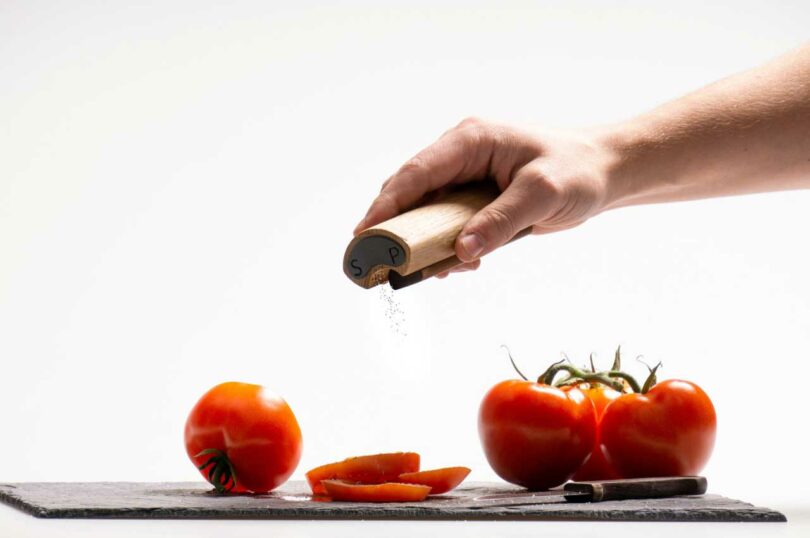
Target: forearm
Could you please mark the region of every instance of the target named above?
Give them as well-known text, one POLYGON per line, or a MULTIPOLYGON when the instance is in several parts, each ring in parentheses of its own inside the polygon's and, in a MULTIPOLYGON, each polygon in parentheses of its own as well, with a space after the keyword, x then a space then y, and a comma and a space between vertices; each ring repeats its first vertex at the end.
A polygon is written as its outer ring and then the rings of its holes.
POLYGON ((810 188, 810 44, 761 67, 725 79, 622 124, 605 130, 599 138, 616 158, 609 174, 610 186, 606 208, 630 205, 799 188, 810 188))

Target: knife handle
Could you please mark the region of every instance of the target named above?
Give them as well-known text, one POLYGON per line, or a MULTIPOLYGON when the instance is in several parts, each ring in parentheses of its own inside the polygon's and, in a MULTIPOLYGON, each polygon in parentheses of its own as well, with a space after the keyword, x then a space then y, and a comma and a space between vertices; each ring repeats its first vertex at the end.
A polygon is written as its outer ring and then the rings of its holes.
POLYGON ((563 494, 568 502, 596 502, 612 500, 639 499, 666 497, 681 495, 699 495, 705 493, 707 489, 707 481, 705 477, 697 476, 688 476, 684 477, 668 477, 577 482, 569 482, 564 485, 563 494))

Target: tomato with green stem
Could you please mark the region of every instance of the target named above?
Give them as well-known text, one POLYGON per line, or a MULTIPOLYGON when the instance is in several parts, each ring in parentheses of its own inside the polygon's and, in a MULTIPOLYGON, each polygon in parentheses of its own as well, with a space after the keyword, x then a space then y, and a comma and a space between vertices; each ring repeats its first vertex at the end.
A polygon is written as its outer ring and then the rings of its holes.
POLYGON ((282 399, 259 385, 235 382, 226 382, 211 388, 195 405, 186 422, 184 435, 187 454, 203 476, 220 492, 245 492, 264 493, 272 490, 287 480, 294 471, 301 457, 303 444, 299 425, 289 405, 282 399))
MULTIPOLYGON (((599 449, 594 451, 597 469, 588 469, 588 462, 576 475, 577 479, 629 478, 696 475, 703 469, 711 455, 715 441, 717 424, 716 412, 708 395, 695 383, 675 379, 658 382, 657 372, 661 364, 649 368, 649 375, 642 386, 633 377, 620 369, 620 349, 617 349, 614 363, 610 371, 600 372, 602 376, 622 382, 628 393, 621 394, 605 404, 598 427, 599 449)), ((607 394, 607 388, 596 387, 595 406, 599 407, 599 398, 607 394)), ((583 380, 572 375, 574 382, 583 380)))
MULTIPOLYGON (((608 371, 596 372, 592 363, 590 372, 584 371, 562 361, 551 366, 538 380, 537 386, 546 392, 545 400, 561 396, 553 390, 576 391, 592 405, 596 424, 589 459, 572 474, 578 480, 696 475, 700 472, 711 456, 716 435, 717 419, 711 399, 700 387, 689 381, 669 380, 658 383, 656 373, 661 364, 651 368, 643 387, 630 375, 620 369, 618 349, 613 367, 608 371), (563 370, 568 376, 555 382, 555 375, 563 370)), ((547 425, 541 424, 538 432, 536 414, 547 411, 537 404, 531 413, 525 413, 527 397, 514 393, 510 397, 500 396, 501 400, 509 403, 500 421, 523 421, 516 430, 531 433, 547 450, 544 457, 553 456, 559 441, 545 437, 547 425)), ((528 468, 528 464, 520 461, 525 453, 531 455, 530 461, 537 460, 530 448, 501 434, 507 440, 496 443, 495 458, 490 456, 492 441, 485 442, 485 451, 494 470, 506 480, 526 486, 529 478, 514 479, 508 473, 520 468, 528 468), (507 467, 507 475, 499 470, 498 465, 507 467), (510 444, 517 449, 510 454, 510 444)), ((552 476, 547 470, 538 467, 522 474, 531 477, 552 476)), ((503 382, 512 385, 522 383, 520 393, 533 386, 515 366, 524 381, 503 382)), ((564 469, 568 469, 572 462, 561 456, 557 464, 564 469)), ((526 487, 540 487, 536 483, 526 487)), ((559 475, 552 481, 560 481, 559 475)))
POLYGON ((492 469, 504 480, 533 490, 544 490, 561 484, 571 478, 593 449, 596 429, 596 421, 593 405, 580 389, 573 387, 559 388, 531 381, 508 380, 497 384, 486 394, 480 406, 478 428, 485 455, 492 469))
POLYGON ((601 445, 608 462, 623 478, 666 476, 685 476, 698 474, 708 462, 714 446, 717 426, 716 413, 710 397, 697 385, 688 381, 671 379, 655 384, 655 370, 639 393, 625 394, 606 407, 601 424, 601 445))
POLYGON ((496 384, 485 396, 480 407, 478 421, 479 435, 485 455, 492 469, 504 480, 534 490, 547 489, 561 484, 572 477, 592 451, 596 434, 596 416, 593 404, 577 386, 554 386, 554 378, 561 370, 587 381, 599 379, 606 385, 621 389, 621 383, 595 373, 588 373, 561 362, 553 365, 541 375, 537 382, 529 381, 516 366, 510 354, 510 361, 522 380, 509 380, 496 384))

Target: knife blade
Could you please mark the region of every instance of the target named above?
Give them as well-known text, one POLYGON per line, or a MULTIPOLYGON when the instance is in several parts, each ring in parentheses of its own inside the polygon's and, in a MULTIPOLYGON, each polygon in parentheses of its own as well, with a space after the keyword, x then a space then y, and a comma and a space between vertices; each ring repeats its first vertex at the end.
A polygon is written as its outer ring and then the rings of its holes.
POLYGON ((542 504, 564 500, 568 502, 598 502, 616 500, 658 498, 682 495, 703 495, 707 489, 707 481, 705 477, 697 476, 665 477, 577 482, 568 482, 560 489, 535 492, 494 494, 475 497, 472 501, 483 502, 492 507, 542 504))

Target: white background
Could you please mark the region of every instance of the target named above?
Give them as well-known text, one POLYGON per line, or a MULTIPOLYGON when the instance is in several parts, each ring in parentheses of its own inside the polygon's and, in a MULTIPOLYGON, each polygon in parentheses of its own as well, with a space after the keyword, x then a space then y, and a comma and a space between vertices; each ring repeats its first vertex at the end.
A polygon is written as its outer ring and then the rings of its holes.
POLYGON ((398 331, 378 290, 363 291, 342 275, 341 260, 352 229, 385 178, 413 154, 468 114, 509 122, 572 127, 621 120, 728 74, 756 65, 810 38, 810 5, 805 0, 776 2, 446 2, 300 2, 284 6, 270 2, 41 2, 4 0, 0 5, 0 363, 2 367, 0 481, 197 480, 183 450, 182 429, 188 411, 203 392, 223 380, 262 383, 286 397, 299 419, 306 443, 296 479, 312 466, 351 455, 396 450, 418 450, 425 466, 468 465, 473 480, 495 479, 480 450, 476 428, 477 406, 487 388, 514 373, 499 346, 507 343, 523 369, 536 375, 564 351, 579 363, 593 350, 605 367, 620 342, 635 374, 645 371, 632 357, 664 362, 663 376, 695 380, 713 397, 719 417, 718 444, 706 472, 713 491, 779 507, 806 506, 810 488, 806 387, 810 372, 810 191, 624 209, 600 216, 576 230, 524 240, 486 258, 480 271, 414 286, 393 295, 403 312, 398 331))

